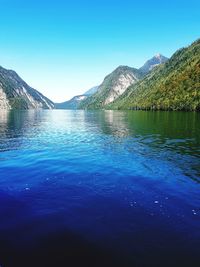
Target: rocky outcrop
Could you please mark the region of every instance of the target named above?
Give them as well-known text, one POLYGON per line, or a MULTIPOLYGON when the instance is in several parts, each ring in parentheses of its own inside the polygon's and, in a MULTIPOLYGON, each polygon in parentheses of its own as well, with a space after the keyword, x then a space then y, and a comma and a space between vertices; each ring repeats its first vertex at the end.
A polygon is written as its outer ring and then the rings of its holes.
POLYGON ((24 81, 20 78, 16 72, 11 70, 8 70, 2 67, 0 67, 0 109, 40 109, 38 108, 45 109, 53 109, 54 107, 54 103, 39 92, 31 87, 24 81))
POLYGON ((131 72, 126 72, 124 73, 123 73, 118 77, 114 83, 112 88, 109 93, 104 102, 104 105, 106 105, 112 102, 125 92, 128 87, 133 84, 137 81, 138 81, 138 76, 131 72))
POLYGON ((119 66, 119 67, 112 72, 112 73, 105 77, 105 78, 102 84, 98 87, 98 91, 93 95, 89 97, 85 100, 80 103, 80 108, 87 109, 100 109, 102 108, 106 105, 112 102, 125 92, 128 87, 136 82, 140 79, 142 75, 139 70, 126 66, 119 66))
POLYGON ((164 56, 159 53, 159 54, 156 55, 145 63, 139 70, 143 73, 146 74, 153 70, 155 67, 166 62, 168 59, 168 58, 164 56))
POLYGON ((4 92, 2 88, 0 88, 0 110, 3 110, 1 109, 6 110, 11 109, 11 105, 10 107, 9 102, 7 98, 5 93, 4 92))
POLYGON ((123 95, 111 104, 106 107, 108 109, 121 109, 163 110, 170 110, 175 111, 179 110, 190 111, 200 111, 200 39, 197 40, 189 46, 178 50, 167 62, 155 68, 140 81, 137 83, 129 87, 123 95))
POLYGON ((165 62, 169 59, 159 54, 158 54, 152 58, 145 63, 140 69, 133 68, 126 66, 120 66, 105 78, 102 84, 98 87, 98 91, 93 95, 80 103, 79 108, 86 109, 99 109, 104 108, 108 105, 114 102, 125 93, 128 88, 136 83, 143 78, 157 66, 165 62))

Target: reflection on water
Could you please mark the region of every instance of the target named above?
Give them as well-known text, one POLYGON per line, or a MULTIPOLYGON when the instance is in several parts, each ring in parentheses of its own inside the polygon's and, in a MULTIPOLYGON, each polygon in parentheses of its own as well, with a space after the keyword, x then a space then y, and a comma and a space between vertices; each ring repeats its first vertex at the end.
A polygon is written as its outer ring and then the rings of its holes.
POLYGON ((198 266, 198 251, 200 236, 199 226, 200 210, 199 184, 200 176, 200 113, 170 112, 116 111, 99 111, 31 110, 29 111, 20 111, 0 112, 0 213, 1 219, 0 230, 0 262, 5 266, 55 266, 63 261, 71 266, 78 266, 78 260, 84 266, 185 266, 198 266))

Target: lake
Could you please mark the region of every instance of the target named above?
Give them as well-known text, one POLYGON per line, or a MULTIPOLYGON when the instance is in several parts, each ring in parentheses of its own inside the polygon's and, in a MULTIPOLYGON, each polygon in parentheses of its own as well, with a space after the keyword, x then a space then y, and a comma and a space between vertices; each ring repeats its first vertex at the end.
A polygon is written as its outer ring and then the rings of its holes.
POLYGON ((200 113, 178 112, 110 111, 29 110, 31 111, 0 111, 0 263, 2 267, 29 266, 93 266, 142 266, 200 266, 199 250, 200 242, 200 113))

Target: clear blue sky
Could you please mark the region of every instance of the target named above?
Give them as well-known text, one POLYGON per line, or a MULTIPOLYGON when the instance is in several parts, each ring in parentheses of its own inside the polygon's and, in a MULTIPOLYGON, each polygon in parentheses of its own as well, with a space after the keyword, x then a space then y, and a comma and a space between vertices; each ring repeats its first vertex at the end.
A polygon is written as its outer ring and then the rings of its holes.
POLYGON ((200 0, 170 0, 160 1, 154 0, 150 1, 144 0, 125 0, 121 1, 113 0, 78 0, 66 1, 58 0, 54 1, 40 0, 0 0, 0 65, 13 69, 28 83, 54 101, 64 101, 76 94, 80 94, 91 87, 101 83, 105 75, 109 73, 119 65, 128 65, 134 67, 138 67, 155 54, 159 52, 169 57, 179 48, 188 45, 200 36, 200 0))

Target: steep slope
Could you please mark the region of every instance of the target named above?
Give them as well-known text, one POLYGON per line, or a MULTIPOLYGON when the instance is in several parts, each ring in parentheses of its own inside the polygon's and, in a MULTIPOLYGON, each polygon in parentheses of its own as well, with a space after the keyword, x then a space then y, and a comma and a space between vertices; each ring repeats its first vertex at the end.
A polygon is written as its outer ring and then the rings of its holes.
POLYGON ((85 100, 80 103, 80 108, 87 109, 97 109, 102 108, 106 105, 112 102, 125 92, 128 87, 136 82, 141 78, 142 74, 137 69, 128 67, 129 66, 119 66, 119 67, 106 77, 103 82, 99 87, 97 92, 93 95, 89 97, 85 100))
POLYGON ((156 55, 145 63, 139 70, 143 73, 146 74, 153 70, 155 67, 166 62, 168 59, 168 58, 160 54, 158 54, 156 55))
POLYGON ((71 99, 71 100, 61 103, 55 103, 55 108, 58 109, 78 109, 79 105, 81 102, 82 101, 88 97, 87 95, 78 95, 80 96, 76 96, 71 99))
POLYGON ((113 109, 141 109, 164 110, 200 110, 200 39, 199 39, 187 48, 183 48, 177 51, 171 58, 171 59, 164 64, 156 68, 135 85, 129 87, 127 91, 116 101, 107 107, 113 109))
POLYGON ((60 103, 55 103, 55 108, 58 109, 78 109, 81 102, 87 98, 88 97, 94 94, 98 91, 99 86, 95 86, 97 87, 94 87, 85 92, 83 95, 74 96, 73 98, 68 101, 67 101, 60 103))
POLYGON ((32 88, 21 79, 16 72, 0 67, 0 109, 37 109, 39 108, 50 109, 54 108, 54 103, 44 96, 39 92, 36 90, 32 88))
POLYGON ((96 87, 93 87, 84 93, 83 95, 90 96, 94 94, 98 91, 99 86, 94 86, 96 87))

